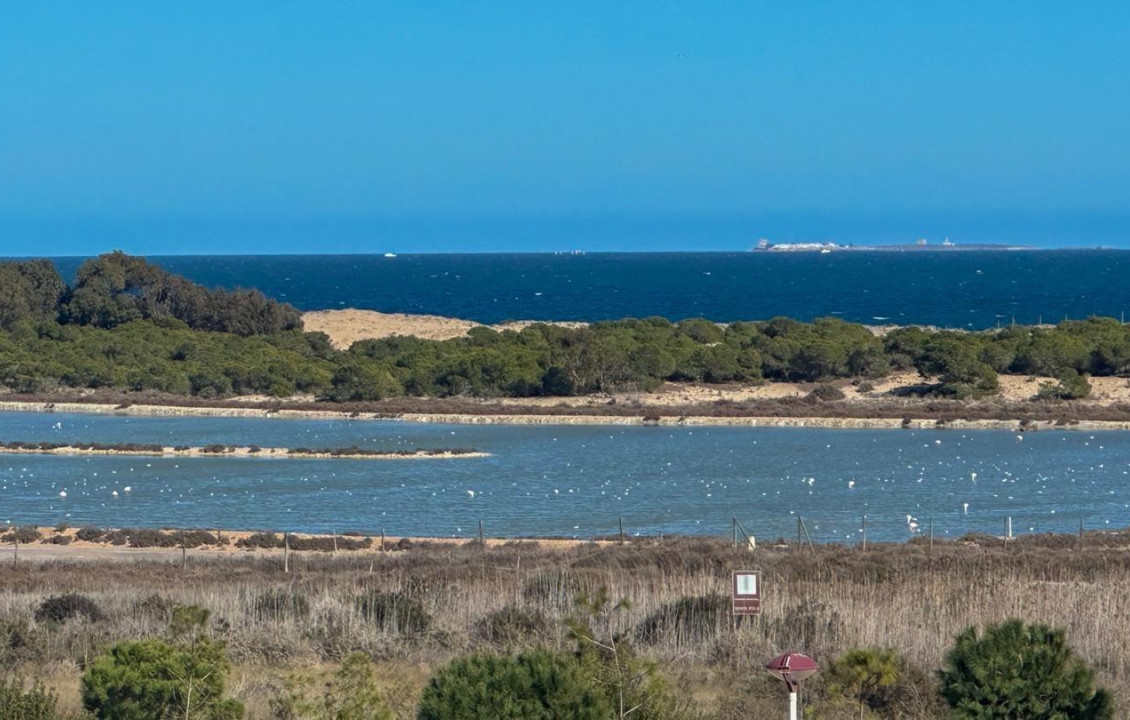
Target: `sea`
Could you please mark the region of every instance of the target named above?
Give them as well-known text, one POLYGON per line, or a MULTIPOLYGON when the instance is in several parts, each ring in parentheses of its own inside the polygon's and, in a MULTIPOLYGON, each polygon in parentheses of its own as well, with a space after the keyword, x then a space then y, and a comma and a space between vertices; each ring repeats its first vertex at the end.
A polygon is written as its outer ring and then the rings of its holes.
MULTIPOLYGON (((980 330, 1010 323, 1049 323, 1095 315, 1121 317, 1130 307, 1130 251, 1073 249, 1002 251, 842 251, 825 254, 809 252, 515 254, 478 254, 243 256, 175 256, 150 258, 156 263, 207 286, 256 288, 303 311, 345 308, 440 315, 490 323, 516 319, 586 321, 655 316, 677 319, 703 317, 720 322, 787 316, 805 320, 827 316, 868 324, 920 324, 980 330)), ((70 278, 84 258, 56 258, 61 271, 70 278)))

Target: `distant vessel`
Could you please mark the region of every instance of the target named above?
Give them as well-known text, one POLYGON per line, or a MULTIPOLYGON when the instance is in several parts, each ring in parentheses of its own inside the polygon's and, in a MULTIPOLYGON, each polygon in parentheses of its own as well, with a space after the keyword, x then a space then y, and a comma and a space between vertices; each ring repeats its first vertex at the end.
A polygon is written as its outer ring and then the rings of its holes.
POLYGON ((958 245, 946 237, 942 243, 930 246, 928 239, 920 238, 911 244, 871 245, 843 245, 832 242, 803 242, 775 244, 762 237, 752 251, 759 252, 813 252, 821 254, 844 251, 859 252, 940 251, 960 251, 977 250, 981 251, 1030 250, 1035 248, 1026 246, 978 243, 972 244, 958 245))
POLYGON ((395 258, 397 254, 389 252, 385 252, 383 256, 386 258, 395 258))

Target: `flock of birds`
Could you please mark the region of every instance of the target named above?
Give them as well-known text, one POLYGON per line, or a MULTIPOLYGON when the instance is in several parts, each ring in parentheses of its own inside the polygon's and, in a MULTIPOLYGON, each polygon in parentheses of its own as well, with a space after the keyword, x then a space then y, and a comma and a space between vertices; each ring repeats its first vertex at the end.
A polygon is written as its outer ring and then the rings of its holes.
MULTIPOLYGON (((904 536, 923 533, 926 518, 940 535, 998 528, 1003 515, 1015 515, 1031 531, 1059 528, 1087 512, 1104 524, 1130 522, 1130 504, 1116 500, 1130 463, 1121 443, 1107 451, 1108 436, 1048 432, 1036 443, 1016 434, 1013 449, 1001 444, 1001 434, 988 432, 869 431, 709 428, 658 431, 648 428, 571 428, 559 430, 523 428, 520 435, 502 435, 508 428, 476 428, 474 444, 501 442, 501 449, 488 461, 324 465, 334 461, 304 460, 285 465, 272 461, 224 460, 230 464, 219 469, 212 459, 155 458, 142 464, 136 457, 29 457, 23 467, 0 467, 0 506, 21 519, 77 516, 91 524, 194 524, 186 518, 205 517, 218 524, 268 526, 283 512, 312 528, 348 512, 358 525, 370 526, 391 516, 407 533, 424 534, 441 530, 424 524, 448 522, 458 534, 481 518, 497 531, 554 534, 571 527, 575 534, 606 532, 619 515, 638 532, 713 532, 735 513, 751 515, 763 534, 788 534, 797 515, 812 523, 806 527, 821 540, 849 540, 862 532, 859 519, 866 515, 870 538, 898 539, 894 524, 905 520, 904 536), (1072 517, 1056 524, 1056 512, 1072 517)), ((431 427, 421 433, 400 427, 398 436, 365 437, 360 444, 411 447, 458 432, 431 427)), ((281 444, 332 445, 341 428, 311 422, 301 427, 302 439, 281 444)), ((67 428, 77 440, 82 429, 67 428)))

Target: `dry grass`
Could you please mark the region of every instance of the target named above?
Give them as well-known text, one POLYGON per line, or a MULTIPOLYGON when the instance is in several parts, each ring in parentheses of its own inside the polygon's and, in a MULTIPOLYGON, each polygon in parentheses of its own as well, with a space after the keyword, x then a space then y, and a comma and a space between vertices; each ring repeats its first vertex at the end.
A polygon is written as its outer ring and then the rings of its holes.
POLYGON ((1130 702, 1130 551, 1130 537, 1117 534, 1091 536, 1080 551, 1070 538, 1029 537, 1009 544, 939 543, 876 546, 866 552, 837 546, 736 551, 720 540, 680 538, 639 541, 623 546, 583 544, 563 550, 520 541, 485 549, 477 545, 416 545, 406 552, 335 555, 294 553, 289 576, 277 556, 195 557, 184 572, 176 563, 111 560, 9 564, 0 575, 0 665, 47 676, 73 707, 77 674, 89 658, 115 640, 162 633, 170 604, 199 604, 213 610, 214 630, 226 639, 237 669, 232 685, 256 716, 262 716, 288 669, 331 663, 358 648, 378 659, 382 681, 406 718, 431 669, 458 654, 476 650, 512 651, 528 645, 569 646, 562 621, 574 611, 575 594, 606 586, 614 598, 629 598, 631 607, 606 619, 611 628, 630 634, 656 612, 682 598, 727 593, 731 569, 761 568, 765 587, 764 617, 730 632, 728 614, 709 609, 684 632, 668 627, 640 646, 644 654, 659 661, 679 686, 716 717, 730 717, 777 698, 774 689, 758 679, 762 663, 783 648, 803 649, 824 662, 852 646, 893 646, 923 672, 937 667, 954 634, 965 627, 1015 616, 1065 627, 1076 650, 1096 667, 1101 681, 1113 688, 1125 708, 1130 702), (361 614, 357 598, 373 592, 396 593, 420 603, 432 619, 426 632, 404 633, 388 622, 381 626, 361 614), (34 611, 47 596, 74 591, 93 597, 107 617, 99 623, 76 619, 61 626, 35 623, 34 611), (545 619, 519 634, 506 633, 502 648, 483 630, 485 619, 504 608, 516 608, 545 619), (265 614, 261 597, 290 593, 307 601, 265 614))

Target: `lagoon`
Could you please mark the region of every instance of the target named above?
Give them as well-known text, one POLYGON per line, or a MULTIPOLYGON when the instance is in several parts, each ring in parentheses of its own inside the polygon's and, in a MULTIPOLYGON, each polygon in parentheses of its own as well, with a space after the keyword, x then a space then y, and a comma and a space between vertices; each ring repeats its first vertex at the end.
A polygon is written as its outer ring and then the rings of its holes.
POLYGON ((378 463, 344 459, 215 458, 16 455, 0 457, 0 524, 138 527, 190 527, 308 532, 354 531, 415 536, 474 537, 481 519, 490 537, 553 536, 588 538, 616 533, 620 517, 628 534, 729 534, 733 516, 762 542, 795 537, 799 514, 814 542, 858 543, 862 516, 866 514, 869 541, 905 541, 915 534, 906 516, 917 520, 917 531, 951 539, 974 531, 1000 535, 1008 516, 1016 533, 1077 531, 1081 520, 1089 530, 1130 526, 1130 432, 1043 431, 1023 434, 990 430, 854 430, 806 428, 539 426, 416 424, 397 421, 194 417, 156 417, 22 412, 0 414, 0 441, 261 445, 275 447, 359 447, 390 450, 466 447, 489 452, 491 457, 378 463))

